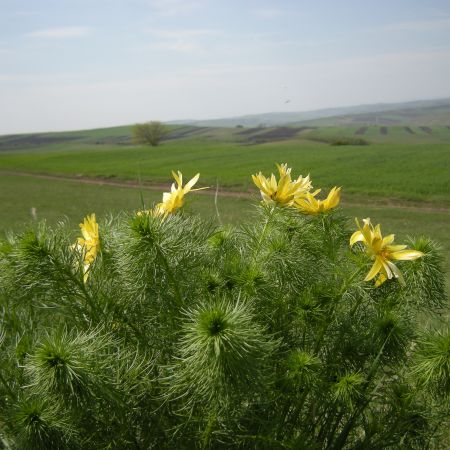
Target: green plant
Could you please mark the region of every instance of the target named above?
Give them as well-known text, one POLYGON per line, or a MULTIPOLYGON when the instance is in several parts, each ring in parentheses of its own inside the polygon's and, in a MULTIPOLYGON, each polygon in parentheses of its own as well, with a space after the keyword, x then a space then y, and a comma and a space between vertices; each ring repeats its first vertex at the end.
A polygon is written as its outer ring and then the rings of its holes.
POLYGON ((137 144, 143 144, 153 146, 158 146, 163 138, 168 132, 167 127, 162 123, 158 121, 152 121, 147 123, 137 124, 132 128, 132 134, 133 142, 137 144))
MULTIPOLYGON (((336 208, 304 215, 294 208, 270 203, 256 207, 252 223, 223 230, 200 218, 180 212, 164 216, 140 211, 99 223, 99 252, 89 262, 89 276, 85 278, 82 249, 73 249, 73 236, 65 223, 52 230, 43 224, 37 230, 12 236, 0 246, 0 447, 49 449, 198 448, 330 448, 437 448, 444 445, 450 410, 450 362, 448 322, 442 312, 447 305, 438 246, 428 238, 411 239, 410 248, 423 256, 412 261, 396 261, 405 283, 386 278, 379 286, 364 279, 374 263, 360 241, 348 245, 355 228, 336 208)), ((289 176, 283 183, 293 183, 289 176)))

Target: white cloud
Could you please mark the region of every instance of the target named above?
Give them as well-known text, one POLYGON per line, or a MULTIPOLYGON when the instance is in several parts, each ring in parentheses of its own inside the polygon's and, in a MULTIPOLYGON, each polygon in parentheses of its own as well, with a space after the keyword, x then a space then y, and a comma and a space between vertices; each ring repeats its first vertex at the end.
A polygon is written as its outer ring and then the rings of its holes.
POLYGON ((67 27, 61 27, 38 30, 25 34, 26 37, 33 38, 45 38, 54 39, 75 38, 79 38, 84 37, 90 34, 91 30, 87 27, 81 26, 69 26, 67 27))

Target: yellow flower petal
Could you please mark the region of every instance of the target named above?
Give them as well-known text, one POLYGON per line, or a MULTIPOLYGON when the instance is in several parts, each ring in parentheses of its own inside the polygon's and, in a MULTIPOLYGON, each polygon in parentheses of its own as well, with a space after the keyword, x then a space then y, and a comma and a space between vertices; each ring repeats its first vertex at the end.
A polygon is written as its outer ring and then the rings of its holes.
POLYGON ((366 276, 364 280, 365 281, 369 281, 375 277, 380 271, 382 269, 383 265, 380 259, 378 258, 377 257, 372 267, 366 276))
POLYGON ((290 177, 289 177, 285 175, 281 177, 278 183, 277 190, 277 194, 282 197, 286 194, 286 190, 288 189, 289 185, 291 182, 290 177))
POLYGON ((179 170, 176 174, 173 170, 172 172, 172 175, 176 182, 177 182, 178 186, 178 187, 182 185, 182 175, 180 171, 179 170))
POLYGON ((353 233, 350 239, 350 246, 353 246, 355 243, 360 242, 365 240, 364 236, 361 231, 358 230, 353 233))
POLYGON ((394 234, 390 234, 382 239, 382 243, 383 245, 387 245, 391 244, 394 240, 395 236, 394 234))
POLYGON ((275 194, 277 190, 277 183, 276 178, 274 174, 272 174, 270 180, 268 187, 270 190, 271 191, 275 194))
POLYGON ((390 261, 387 261, 387 263, 392 271, 392 272, 402 285, 405 285, 405 282, 403 276, 401 272, 395 264, 390 261))
POLYGON ((194 185, 195 185, 199 178, 200 174, 198 172, 185 186, 183 189, 184 193, 185 193, 189 192, 194 185))
POLYGON ((407 246, 405 245, 387 245, 386 248, 387 251, 393 253, 391 252, 396 252, 407 248, 407 246))
POLYGON ((100 242, 98 230, 98 225, 96 221, 95 214, 90 215, 85 217, 83 221, 80 225, 80 227, 83 237, 77 238, 77 242, 70 247, 77 252, 83 257, 83 277, 85 283, 88 278, 88 271, 90 266, 94 261, 100 249, 100 242))
POLYGON ((257 174, 259 175, 252 175, 252 179, 254 183, 260 190, 264 190, 263 184, 261 182, 261 173, 257 174))
POLYGON ((399 251, 391 252, 390 257, 395 260, 414 260, 423 256, 425 255, 422 252, 414 250, 401 250, 399 251))
POLYGON ((287 163, 280 164, 276 163, 276 165, 278 169, 280 177, 282 177, 286 175, 290 174, 291 170, 292 169, 287 167, 287 163))
POLYGON ((339 204, 340 200, 340 195, 341 187, 337 188, 338 187, 333 187, 328 195, 326 201, 325 199, 326 207, 327 209, 331 209, 336 207, 339 204))
POLYGON ((364 225, 362 229, 361 230, 362 235, 363 233, 364 241, 369 245, 373 244, 372 243, 373 237, 372 231, 370 228, 370 220, 369 218, 369 223, 364 223, 364 225))
POLYGON ((394 278, 393 277, 394 275, 389 265, 387 260, 384 258, 380 258, 381 264, 382 262, 384 272, 388 279, 394 278))
POLYGON ((377 279, 375 283, 375 286, 378 287, 386 281, 387 279, 386 275, 382 273, 381 272, 377 279))
POLYGON ((381 230, 381 226, 382 225, 378 224, 373 228, 373 233, 376 238, 381 240, 382 239, 381 230))

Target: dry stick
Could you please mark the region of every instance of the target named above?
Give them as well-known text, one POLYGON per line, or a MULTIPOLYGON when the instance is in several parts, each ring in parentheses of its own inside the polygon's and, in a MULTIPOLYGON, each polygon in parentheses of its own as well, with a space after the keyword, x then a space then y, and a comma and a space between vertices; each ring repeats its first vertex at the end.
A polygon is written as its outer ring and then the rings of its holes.
POLYGON ((218 201, 217 203, 218 198, 218 194, 219 188, 218 179, 216 179, 216 188, 214 201, 216 212, 217 217, 219 224, 222 228, 223 225, 220 216, 218 206, 218 201))
POLYGON ((139 193, 141 202, 141 206, 144 211, 145 211, 146 207, 145 206, 145 201, 143 195, 142 183, 141 174, 141 168, 140 163, 139 161, 138 170, 138 177, 139 193))

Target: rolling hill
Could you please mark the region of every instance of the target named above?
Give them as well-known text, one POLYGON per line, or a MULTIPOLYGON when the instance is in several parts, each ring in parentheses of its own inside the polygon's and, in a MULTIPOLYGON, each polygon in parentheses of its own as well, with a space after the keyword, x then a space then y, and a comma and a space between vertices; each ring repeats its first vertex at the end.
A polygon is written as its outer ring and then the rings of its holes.
POLYGON ((354 123, 344 126, 291 125, 264 127, 203 127, 188 125, 171 125, 169 134, 160 147, 152 148, 131 144, 131 126, 53 133, 41 133, 0 136, 0 231, 20 227, 30 219, 30 211, 39 218, 51 220, 54 224, 66 215, 76 225, 82 216, 94 211, 104 218, 110 212, 140 208, 142 189, 147 205, 159 200, 162 193, 171 183, 170 169, 181 170, 187 178, 201 172, 201 186, 212 187, 194 199, 197 210, 208 217, 215 217, 215 187, 220 186, 220 217, 225 222, 246 218, 259 198, 250 176, 261 171, 265 174, 274 172, 274 162, 286 162, 294 168, 296 174, 312 174, 315 185, 324 189, 324 194, 334 185, 343 186, 343 209, 352 217, 369 217, 401 236, 428 234, 443 245, 446 267, 450 267, 450 238, 448 232, 450 204, 449 166, 450 127, 429 125, 364 125, 354 123))
POLYGON ((247 127, 287 125, 320 126, 337 126, 358 124, 365 125, 424 125, 445 126, 450 125, 450 99, 439 99, 435 100, 424 100, 399 103, 385 103, 323 109, 301 112, 277 112, 233 117, 210 120, 196 120, 177 121, 172 123, 194 125, 202 127, 234 127, 239 125, 247 127))

